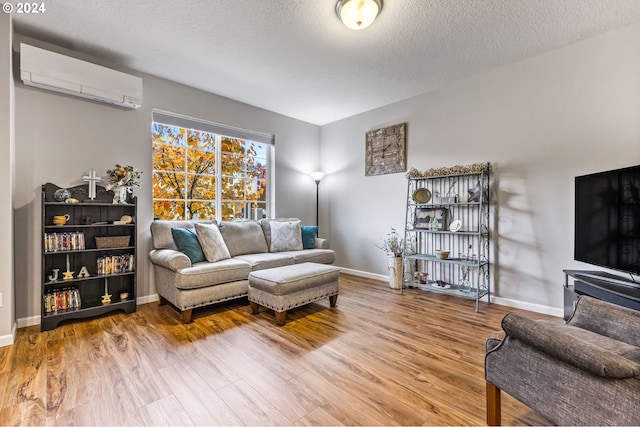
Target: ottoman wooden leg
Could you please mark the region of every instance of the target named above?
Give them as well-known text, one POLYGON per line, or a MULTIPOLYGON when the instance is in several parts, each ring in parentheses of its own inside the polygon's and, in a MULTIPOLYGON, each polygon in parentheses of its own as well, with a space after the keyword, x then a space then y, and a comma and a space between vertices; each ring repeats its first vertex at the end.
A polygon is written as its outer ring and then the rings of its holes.
POLYGON ((182 315, 183 323, 186 324, 191 323, 192 319, 192 309, 190 309, 182 311, 182 315))
POLYGON ((284 325, 285 323, 287 310, 280 312, 275 311, 274 313, 275 315, 276 324, 280 326, 284 325))
POLYGON ((335 307, 337 302, 337 298, 338 296, 337 294, 329 297, 330 301, 330 307, 335 307))
POLYGON ((258 314, 259 312, 259 305, 256 303, 252 301, 250 301, 251 313, 254 314, 258 314))

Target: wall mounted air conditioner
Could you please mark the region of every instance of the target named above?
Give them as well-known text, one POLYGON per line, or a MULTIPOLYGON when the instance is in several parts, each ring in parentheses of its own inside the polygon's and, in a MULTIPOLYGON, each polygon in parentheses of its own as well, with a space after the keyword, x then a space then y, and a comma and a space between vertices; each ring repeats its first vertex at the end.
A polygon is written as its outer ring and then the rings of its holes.
POLYGON ((125 73, 32 46, 20 43, 20 69, 22 82, 26 85, 94 100, 128 108, 137 108, 141 107, 142 91, 142 79, 125 73))

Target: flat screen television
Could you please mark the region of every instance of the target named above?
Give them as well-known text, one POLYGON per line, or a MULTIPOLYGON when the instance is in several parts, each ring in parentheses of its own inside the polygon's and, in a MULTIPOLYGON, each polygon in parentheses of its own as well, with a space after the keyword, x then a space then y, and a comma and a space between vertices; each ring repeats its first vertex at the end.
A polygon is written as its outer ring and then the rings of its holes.
POLYGON ((640 274, 640 165, 575 177, 575 225, 574 256, 575 260, 633 274, 640 274))

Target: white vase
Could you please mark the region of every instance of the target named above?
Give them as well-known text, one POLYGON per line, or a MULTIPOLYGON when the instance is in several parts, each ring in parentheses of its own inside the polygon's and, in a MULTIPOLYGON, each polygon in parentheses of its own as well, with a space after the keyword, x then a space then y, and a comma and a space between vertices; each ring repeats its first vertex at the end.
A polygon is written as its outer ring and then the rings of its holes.
POLYGON ((388 269, 389 271, 389 287, 393 289, 400 289, 402 285, 402 257, 388 257, 389 263, 388 269))
POLYGON ((127 195, 128 187, 124 186, 117 186, 113 188, 114 193, 113 204, 128 204, 126 200, 127 200, 127 195))

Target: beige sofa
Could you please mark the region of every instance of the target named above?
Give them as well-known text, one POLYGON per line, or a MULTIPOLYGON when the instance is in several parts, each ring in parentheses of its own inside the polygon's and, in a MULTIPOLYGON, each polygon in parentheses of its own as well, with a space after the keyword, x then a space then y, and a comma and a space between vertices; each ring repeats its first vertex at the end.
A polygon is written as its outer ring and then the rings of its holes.
POLYGON ((149 255, 154 271, 156 289, 162 304, 169 303, 182 313, 183 323, 189 323, 192 318, 192 309, 199 307, 248 296, 248 277, 250 272, 260 270, 307 262, 331 264, 335 261, 335 252, 329 248, 329 242, 325 239, 315 238, 314 247, 310 249, 302 249, 302 241, 298 242, 296 233, 300 226, 300 221, 294 218, 253 221, 223 221, 219 224, 211 220, 188 221, 154 221, 151 226, 153 249, 149 255), (213 251, 228 253, 228 258, 210 262, 206 260, 193 263, 189 257, 177 249, 172 233, 172 228, 194 229, 205 253, 213 251), (199 234, 203 229, 207 229, 222 237, 213 243, 201 240, 205 233, 199 234), (272 241, 272 228, 275 236, 272 241))

